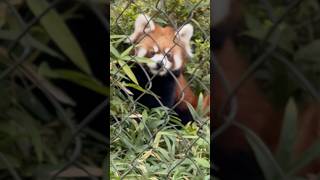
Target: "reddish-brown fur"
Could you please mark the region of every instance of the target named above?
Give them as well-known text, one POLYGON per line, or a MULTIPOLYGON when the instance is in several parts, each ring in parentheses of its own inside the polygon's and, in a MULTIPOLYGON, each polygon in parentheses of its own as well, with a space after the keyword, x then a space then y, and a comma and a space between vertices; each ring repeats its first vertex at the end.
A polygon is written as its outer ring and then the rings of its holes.
MULTIPOLYGON (((144 35, 140 34, 138 41, 140 46, 148 50, 153 50, 153 48, 156 44, 162 52, 163 52, 165 48, 172 48, 170 51, 174 53, 172 54, 181 53, 183 61, 183 65, 181 69, 183 73, 183 70, 184 65, 187 61, 188 56, 187 55, 181 42, 180 43, 176 37, 175 39, 175 32, 176 32, 174 28, 168 26, 166 27, 162 27, 158 25, 156 25, 154 30, 147 35, 144 35)), ((179 85, 177 84, 176 90, 175 95, 176 93, 176 102, 181 102, 178 104, 178 108, 182 110, 188 110, 188 108, 185 102, 189 102, 192 106, 196 108, 197 104, 197 100, 198 98, 193 92, 189 85, 188 85, 186 80, 182 72, 179 77, 177 78, 178 80, 179 85), (183 96, 181 96, 181 95, 183 91, 183 96), (182 100, 180 99, 183 98, 182 100)))
MULTIPOLYGON (((235 120, 243 124, 251 129, 264 140, 271 149, 274 150, 277 144, 283 115, 283 110, 276 110, 264 95, 259 89, 254 79, 250 78, 240 88, 236 95, 238 108, 235 120)), ((247 61, 242 56, 238 51, 232 40, 228 38, 224 43, 224 45, 221 50, 217 51, 215 54, 220 65, 224 72, 225 77, 232 88, 239 81, 241 76, 247 69, 249 65, 247 61)), ((236 127, 232 126, 218 138, 216 140, 219 147, 223 147, 226 152, 232 152, 240 150, 248 150, 249 146, 248 146, 244 137, 243 131, 236 127)), ((215 83, 213 97, 214 95, 214 108, 216 113, 221 111, 221 107, 227 99, 226 91, 223 87, 220 78, 217 74, 214 81, 215 83)), ((218 128, 223 122, 223 120, 219 119, 214 124, 215 128, 218 128)))
MULTIPOLYGON (((177 102, 182 98, 182 91, 184 96, 183 99, 183 100, 189 103, 194 107, 197 107, 197 99, 198 99, 196 95, 195 96, 190 86, 189 84, 188 86, 186 79, 185 80, 184 76, 179 76, 178 80, 180 85, 180 87, 179 86, 176 88, 176 92, 177 102), (181 90, 180 88, 181 87, 181 90)), ((188 109, 187 105, 183 102, 178 106, 182 109, 188 109)))
MULTIPOLYGON (((187 61, 187 57, 186 53, 180 43, 176 38, 175 40, 175 31, 172 27, 166 26, 168 27, 162 27, 158 25, 156 25, 156 27, 154 31, 153 31, 141 41, 142 46, 147 49, 151 49, 155 45, 155 41, 161 49, 174 47, 170 51, 174 53, 173 54, 177 53, 181 53, 182 55, 183 63, 184 65, 187 61)), ((178 77, 178 81, 179 85, 177 85, 176 90, 176 101, 179 102, 182 97, 181 95, 182 91, 184 95, 183 97, 183 101, 177 106, 182 109, 187 109, 187 105, 184 103, 187 102, 194 106, 192 107, 197 107, 197 97, 193 92, 189 85, 187 85, 187 82, 182 72, 182 74, 178 77)))
MULTIPOLYGON (((320 137, 320 104, 318 103, 307 103, 299 110, 298 119, 298 139, 295 145, 294 149, 295 155, 296 153, 296 158, 300 157, 300 155, 315 143, 320 137)), ((313 173, 314 174, 320 173, 320 159, 318 158, 311 162, 310 164, 303 168, 303 170, 299 173, 304 175, 313 173)))
POLYGON ((172 54, 181 53, 182 55, 182 59, 184 60, 184 64, 185 64, 187 60, 187 56, 182 44, 178 40, 175 36, 175 32, 174 28, 168 26, 164 27, 162 27, 158 25, 156 25, 154 30, 147 35, 140 35, 141 40, 139 44, 144 48, 148 50, 153 50, 153 47, 158 45, 158 46, 163 53, 165 48, 171 48, 170 52, 174 53, 172 54))
MULTIPOLYGON (((242 85, 236 95, 238 106, 237 113, 235 119, 251 129, 263 140, 272 152, 276 151, 278 144, 279 137, 283 120, 284 107, 276 108, 272 105, 253 78, 251 78, 242 85)), ((320 138, 320 103, 307 103, 299 109, 298 122, 298 139, 294 148, 294 152, 296 159, 318 139, 320 138)), ((241 54, 234 42, 232 38, 226 38, 221 49, 215 51, 216 58, 223 70, 228 81, 232 87, 239 81, 242 74, 248 69, 249 63, 241 54)), ((247 151, 250 148, 245 139, 241 130, 235 127, 231 127, 215 140, 217 147, 222 148, 224 152, 232 154, 243 150, 247 151)), ((213 102, 215 112, 219 112, 226 99, 226 93, 221 83, 220 77, 215 74, 214 87, 214 104, 213 102)), ((241 13, 239 3, 241 4, 241 1, 236 0, 237 6, 233 2, 232 12, 237 12, 230 16, 220 25, 226 28, 232 28, 237 29, 241 18, 241 13), (231 19, 233 21, 227 21, 231 19)), ((305 175, 312 173, 320 173, 320 159, 316 159, 306 167, 298 174, 305 175)), ((224 122, 219 118, 214 124, 215 128, 218 128, 224 122)))

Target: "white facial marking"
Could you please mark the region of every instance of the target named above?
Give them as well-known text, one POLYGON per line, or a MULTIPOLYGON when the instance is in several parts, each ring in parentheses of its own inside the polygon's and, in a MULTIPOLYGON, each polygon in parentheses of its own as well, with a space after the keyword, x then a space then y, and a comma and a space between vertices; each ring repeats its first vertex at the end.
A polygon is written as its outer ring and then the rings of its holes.
POLYGON ((183 63, 183 61, 181 57, 181 55, 177 54, 174 55, 174 59, 175 65, 174 70, 177 70, 181 68, 183 63))
POLYGON ((138 48, 137 56, 139 57, 143 57, 147 54, 147 50, 144 48, 138 48))
POLYGON ((156 46, 153 46, 154 52, 158 52, 159 50, 160 49, 156 46))
POLYGON ((164 54, 155 54, 154 56, 150 58, 152 61, 152 62, 147 64, 150 69, 150 71, 154 74, 159 74, 160 76, 164 75, 171 69, 173 64, 169 61, 167 57, 164 56, 164 54), (160 69, 158 66, 159 63, 162 67, 160 69))

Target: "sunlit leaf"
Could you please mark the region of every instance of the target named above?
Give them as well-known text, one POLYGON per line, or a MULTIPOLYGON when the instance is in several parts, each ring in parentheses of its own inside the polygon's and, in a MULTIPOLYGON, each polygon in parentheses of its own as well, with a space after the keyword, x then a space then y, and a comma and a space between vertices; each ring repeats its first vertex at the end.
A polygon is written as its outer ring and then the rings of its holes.
POLYGON ((121 66, 123 70, 126 74, 135 84, 139 85, 138 81, 135 76, 128 64, 127 64, 124 62, 120 60, 118 62, 120 66, 121 66))
POLYGON ((203 158, 194 158, 195 161, 201 166, 206 168, 210 168, 210 164, 209 161, 203 158))
POLYGON ((120 53, 114 48, 112 44, 110 44, 110 52, 117 58, 119 58, 120 57, 120 53))

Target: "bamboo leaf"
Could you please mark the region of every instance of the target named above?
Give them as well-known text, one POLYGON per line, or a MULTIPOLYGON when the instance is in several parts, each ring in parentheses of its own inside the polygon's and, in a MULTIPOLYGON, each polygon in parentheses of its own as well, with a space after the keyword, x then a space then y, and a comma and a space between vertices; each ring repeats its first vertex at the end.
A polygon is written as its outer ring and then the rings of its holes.
POLYGON ((128 55, 133 48, 133 46, 130 46, 130 47, 125 50, 125 51, 121 53, 120 57, 123 57, 128 56, 128 55))
POLYGON ((125 35, 110 35, 110 39, 120 39, 128 37, 125 35))
POLYGON ((34 148, 35 153, 37 157, 38 162, 42 162, 44 159, 43 157, 44 153, 42 140, 40 131, 36 121, 32 116, 23 111, 13 110, 12 109, 9 113, 12 118, 21 123, 21 126, 26 129, 25 130, 28 134, 31 142, 34 148))
POLYGON ((294 163, 293 164, 291 170, 289 174, 294 174, 300 170, 314 160, 318 157, 320 157, 320 140, 317 141, 303 153, 302 157, 301 157, 294 163))
POLYGON ((134 56, 134 60, 135 60, 140 63, 149 63, 153 61, 149 58, 144 57, 140 57, 136 56, 135 58, 134 56))
POLYGON ((108 95, 109 91, 109 88, 105 87, 104 85, 94 78, 83 73, 75 71, 63 69, 59 69, 55 70, 51 69, 46 63, 42 63, 39 69, 40 74, 50 78, 62 79, 67 80, 83 87, 85 87, 93 91, 103 95, 108 95))
MULTIPOLYGON (((48 33, 49 35, 56 44, 66 55, 74 64, 86 73, 92 74, 85 56, 80 47, 77 41, 72 33, 67 26, 63 19, 58 13, 58 12, 53 9, 51 9, 45 16, 40 19, 41 24, 48 33)), ((46 0, 26 0, 27 4, 35 16, 38 16, 50 6, 46 0)))
POLYGON ((195 161, 201 166, 206 168, 210 168, 210 164, 209 161, 203 158, 194 158, 195 161))
POLYGON ((58 87, 53 84, 48 80, 43 77, 38 73, 36 72, 34 67, 31 65, 27 65, 26 63, 25 67, 28 71, 34 77, 34 81, 41 82, 41 83, 55 98, 61 102, 69 105, 74 106, 76 105, 75 101, 70 97, 63 91, 58 87))
POLYGON ((286 168, 290 165, 290 161, 292 158, 292 152, 296 137, 296 133, 297 125, 296 126, 297 120, 297 108, 295 103, 293 99, 289 99, 289 100, 286 107, 284 119, 283 126, 281 133, 279 147, 277 154, 277 158, 278 162, 282 165, 282 167, 286 168))
MULTIPOLYGON (((22 38, 21 43, 23 45, 24 45, 28 44, 38 50, 48 54, 54 57, 56 57, 60 59, 65 59, 60 54, 51 48, 37 40, 31 36, 29 36, 22 38)), ((0 39, 8 40, 13 41, 18 37, 18 32, 6 30, 0 30, 0 39)))
POLYGON ((266 180, 272 180, 276 179, 280 177, 283 178, 283 172, 282 170, 277 163, 269 149, 257 135, 249 129, 243 126, 240 127, 245 131, 248 142, 253 150, 254 153, 256 157, 257 161, 261 168, 266 180))
POLYGON ((110 44, 110 52, 117 58, 119 58, 120 57, 120 53, 116 50, 112 44, 110 44))
POLYGON ((121 66, 123 70, 126 74, 135 84, 139 85, 138 81, 135 76, 130 67, 124 62, 120 60, 118 62, 120 66, 121 66))

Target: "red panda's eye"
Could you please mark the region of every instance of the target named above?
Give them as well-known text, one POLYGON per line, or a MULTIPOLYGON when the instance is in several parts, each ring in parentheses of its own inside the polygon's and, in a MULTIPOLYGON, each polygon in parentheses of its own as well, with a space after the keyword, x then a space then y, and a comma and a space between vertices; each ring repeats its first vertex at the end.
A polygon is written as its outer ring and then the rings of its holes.
POLYGON ((167 53, 166 56, 171 62, 172 59, 172 54, 171 53, 167 53))
POLYGON ((155 52, 154 51, 150 51, 149 55, 151 56, 149 57, 153 57, 155 54, 155 52))
POLYGON ((155 54, 155 52, 153 51, 148 51, 146 55, 147 58, 152 58, 155 54))

